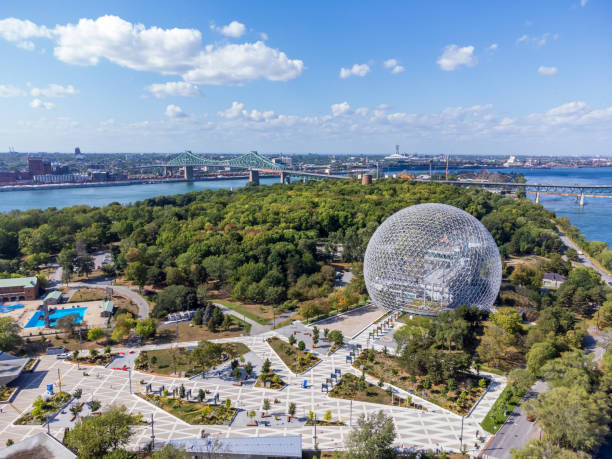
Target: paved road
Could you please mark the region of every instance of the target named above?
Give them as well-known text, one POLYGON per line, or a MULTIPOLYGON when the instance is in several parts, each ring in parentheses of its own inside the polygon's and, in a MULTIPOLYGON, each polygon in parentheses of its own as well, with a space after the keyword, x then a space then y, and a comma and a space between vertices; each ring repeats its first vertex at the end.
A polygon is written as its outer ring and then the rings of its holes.
MULTIPOLYGON (((586 255, 579 256, 579 261, 583 266, 592 268, 596 270, 601 276, 603 281, 607 283, 608 285, 612 285, 612 277, 606 272, 594 265, 591 261, 586 255)), ((559 232, 560 237, 566 246, 572 248, 577 251, 581 251, 577 245, 573 242, 563 233, 559 232)))
MULTIPOLYGON (((512 458, 510 450, 514 448, 521 449, 528 440, 538 435, 539 429, 535 423, 526 420, 526 415, 519 404, 510 415, 507 421, 496 434, 493 440, 484 451, 483 457, 487 458, 508 459, 512 458)), ((521 404, 525 401, 536 397, 541 393, 547 391, 547 386, 544 381, 538 380, 531 388, 524 398, 521 404)))

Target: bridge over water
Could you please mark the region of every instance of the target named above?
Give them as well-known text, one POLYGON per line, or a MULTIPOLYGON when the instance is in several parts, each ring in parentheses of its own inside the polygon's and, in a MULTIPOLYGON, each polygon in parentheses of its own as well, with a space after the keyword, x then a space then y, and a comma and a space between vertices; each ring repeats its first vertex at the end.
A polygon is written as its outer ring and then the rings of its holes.
POLYGON ((547 195, 570 196, 575 197, 579 203, 581 208, 584 205, 585 197, 612 198, 612 185, 547 184, 533 183, 497 182, 471 181, 440 180, 422 179, 416 179, 417 182, 430 182, 443 183, 461 186, 475 186, 506 191, 523 191, 526 193, 535 194, 535 202, 539 204, 541 195, 547 195))
POLYGON ((306 172, 287 168, 282 165, 276 163, 254 151, 226 160, 215 160, 203 157, 190 151, 185 151, 169 161, 165 163, 156 165, 150 165, 146 167, 159 167, 164 169, 164 175, 166 175, 169 168, 184 168, 184 176, 186 180, 193 180, 193 168, 202 166, 223 167, 230 167, 249 170, 249 181, 255 184, 259 184, 259 173, 279 173, 281 183, 289 183, 291 177, 307 180, 346 179, 346 176, 306 172))

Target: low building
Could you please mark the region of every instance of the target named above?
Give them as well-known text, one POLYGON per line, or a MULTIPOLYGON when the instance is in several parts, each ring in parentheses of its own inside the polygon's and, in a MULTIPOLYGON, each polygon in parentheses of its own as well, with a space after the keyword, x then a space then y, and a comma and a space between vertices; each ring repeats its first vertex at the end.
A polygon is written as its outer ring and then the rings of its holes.
POLYGON ((30 359, 28 358, 19 358, 5 352, 0 352, 0 385, 5 385, 16 379, 19 376, 30 359))
POLYGON ((10 446, 0 449, 0 459, 11 458, 36 459, 75 459, 78 457, 59 441, 45 432, 41 432, 16 443, 10 446))
POLYGON ((557 273, 544 273, 543 280, 542 284, 544 288, 551 288, 555 289, 560 287, 567 279, 566 277, 561 275, 557 273))
POLYGON ((109 317, 113 315, 114 309, 114 302, 110 300, 105 300, 102 305, 101 314, 102 317, 109 317))
POLYGON ((54 290, 46 294, 46 295, 43 300, 46 304, 56 305, 62 303, 62 292, 58 290, 54 290))
POLYGON ((25 301, 23 300, 31 301, 36 299, 39 295, 39 289, 40 287, 38 277, 24 277, 22 278, 16 278, 0 279, 0 303, 4 302, 25 301))
POLYGON ((168 443, 177 448, 184 450, 194 459, 214 458, 241 459, 276 458, 302 458, 302 436, 270 436, 268 437, 222 438, 205 438, 170 440, 168 443))

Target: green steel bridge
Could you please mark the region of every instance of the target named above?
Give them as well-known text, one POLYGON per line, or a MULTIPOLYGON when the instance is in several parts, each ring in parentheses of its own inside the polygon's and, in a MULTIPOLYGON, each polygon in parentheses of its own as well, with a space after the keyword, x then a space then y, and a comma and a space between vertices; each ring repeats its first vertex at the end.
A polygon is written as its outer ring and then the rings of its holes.
POLYGON ((216 160, 205 158, 190 151, 185 151, 164 164, 146 166, 149 167, 159 167, 164 169, 164 176, 169 168, 184 168, 184 176, 186 180, 193 180, 193 168, 205 166, 220 167, 231 167, 241 169, 249 170, 249 181, 259 185, 259 172, 279 173, 281 183, 290 183, 290 177, 307 180, 347 179, 347 176, 313 173, 290 169, 278 164, 263 156, 256 151, 252 151, 246 154, 225 160, 216 160))

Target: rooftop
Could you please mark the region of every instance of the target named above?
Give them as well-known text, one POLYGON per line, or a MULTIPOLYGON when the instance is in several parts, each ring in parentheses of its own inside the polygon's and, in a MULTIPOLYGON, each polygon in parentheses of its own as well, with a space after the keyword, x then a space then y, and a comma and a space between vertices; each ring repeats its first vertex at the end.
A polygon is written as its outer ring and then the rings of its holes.
POLYGON ((564 276, 557 273, 545 273, 543 277, 544 280, 556 281, 563 282, 567 280, 568 279, 564 276))
POLYGON ((20 375, 22 370, 29 360, 29 358, 18 358, 10 354, 4 352, 0 352, 0 384, 7 384, 15 379, 20 375))
POLYGON ((293 457, 302 458, 302 440, 301 436, 270 436, 268 437, 226 438, 211 438, 170 440, 169 444, 182 449, 189 453, 207 453, 212 451, 228 455, 247 455, 250 457, 293 457))
POLYGON ((37 434, 27 438, 8 447, 0 449, 0 459, 9 458, 32 459, 75 459, 78 457, 56 439, 43 432, 37 434))
POLYGON ((44 300, 45 299, 60 299, 62 294, 62 292, 58 290, 55 290, 50 292, 45 296, 44 300))
POLYGON ((28 288, 35 287, 38 281, 38 277, 24 277, 20 278, 16 278, 0 279, 0 288, 13 287, 21 287, 28 288))
POLYGON ((107 300, 106 299, 103 303, 102 308, 102 312, 107 312, 112 313, 114 308, 114 304, 113 301, 107 300))

